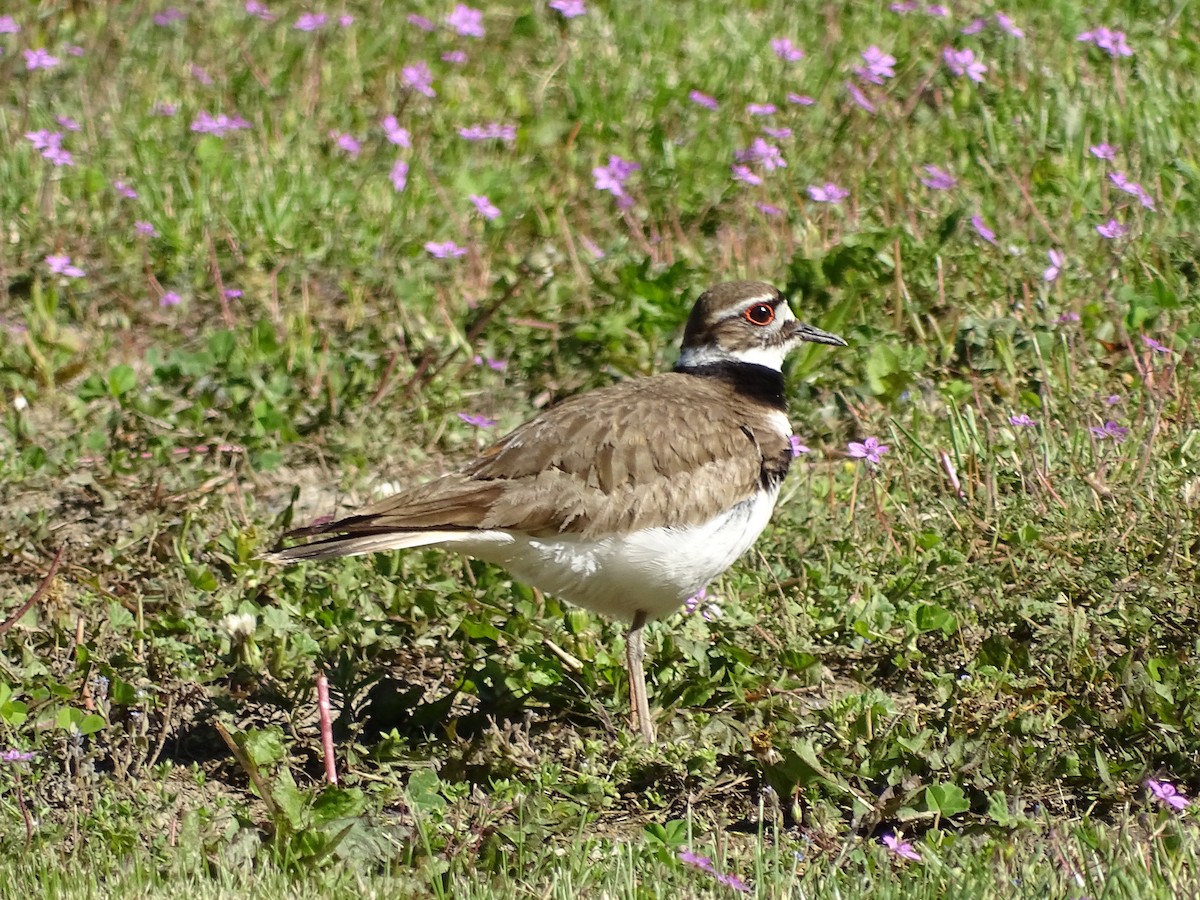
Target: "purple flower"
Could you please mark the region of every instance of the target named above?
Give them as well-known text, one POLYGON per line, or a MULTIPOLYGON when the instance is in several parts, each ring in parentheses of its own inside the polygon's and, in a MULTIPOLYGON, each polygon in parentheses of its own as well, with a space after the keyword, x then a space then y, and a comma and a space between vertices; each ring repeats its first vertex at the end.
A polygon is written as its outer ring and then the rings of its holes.
POLYGON ((1119 149, 1107 143, 1100 143, 1089 147, 1089 152, 1095 157, 1104 160, 1111 161, 1115 159, 1119 149))
POLYGON ((804 51, 793 43, 788 37, 775 38, 771 40, 770 45, 774 53, 783 60, 791 62, 797 61, 804 58, 804 51))
POLYGON ((477 355, 473 357, 473 363, 478 366, 485 365, 493 371, 505 371, 508 364, 505 360, 497 359, 477 355))
POLYGON ((1172 809, 1178 811, 1185 809, 1190 805, 1190 801, 1172 783, 1148 778, 1145 783, 1146 787, 1157 800, 1172 809))
POLYGON ((965 75, 973 81, 979 83, 983 81, 983 76, 988 68, 980 61, 976 60, 974 52, 970 49, 956 50, 950 47, 946 47, 943 52, 943 61, 953 74, 960 77, 965 75))
POLYGON ((1128 233, 1128 229, 1115 219, 1111 218, 1105 223, 1096 226, 1096 231, 1103 237, 1107 239, 1114 240, 1124 236, 1128 233))
POLYGON ((228 288, 223 291, 223 294, 226 299, 232 300, 241 298, 243 295, 243 291, 236 288, 228 288))
POLYGON ((1081 318, 1080 314, 1070 310, 1063 313, 1055 319, 1056 324, 1070 324, 1079 322, 1081 318))
POLYGON ((60 275, 69 278, 81 278, 85 276, 85 271, 81 268, 71 263, 71 257, 66 255, 47 255, 44 260, 51 274, 60 275))
POLYGON ((483 14, 481 10, 474 9, 459 3, 446 17, 445 22, 461 36, 468 37, 482 38, 485 34, 483 23, 483 14))
POLYGON ((457 65, 464 64, 468 58, 464 50, 453 50, 443 53, 441 56, 442 61, 457 65))
POLYGON ((863 80, 878 85, 883 84, 884 80, 895 76, 894 67, 897 59, 873 45, 867 48, 861 55, 866 65, 855 67, 854 72, 863 80))
POLYGON ((960 30, 960 34, 971 36, 979 33, 983 31, 987 24, 987 20, 983 18, 976 18, 960 30))
POLYGON ((1008 420, 1011 425, 1019 427, 1032 427, 1036 426, 1037 422, 1027 414, 1010 415, 1008 420))
POLYGON ((776 128, 765 126, 763 128, 764 134, 775 139, 786 139, 791 137, 793 133, 791 129, 786 127, 776 128))
POLYGON ((21 27, 12 16, 8 15, 0 16, 0 34, 15 34, 20 32, 21 27))
POLYGON ((52 147, 43 151, 42 156, 53 165, 57 167, 74 166, 73 154, 61 147, 52 147))
POLYGON ((827 203, 838 203, 849 196, 850 191, 828 181, 823 185, 811 185, 807 187, 807 192, 812 201, 827 203))
POLYGON ((163 26, 168 26, 176 22, 186 20, 186 13, 179 9, 174 7, 170 7, 153 16, 153 21, 156 25, 163 26))
POLYGON ((223 137, 233 131, 247 129, 251 126, 248 121, 236 115, 232 117, 222 113, 215 116, 207 112, 203 111, 196 116, 191 125, 191 131, 223 137))
POLYGON ((890 4, 889 9, 893 12, 903 15, 918 10, 919 4, 914 0, 902 0, 902 2, 894 2, 890 4))
POLYGON ((1152 338, 1147 335, 1142 335, 1141 338, 1143 345, 1154 352, 1162 354, 1170 354, 1173 352, 1171 348, 1152 338))
POLYGON ((1122 398, 1118 395, 1112 394, 1103 399, 1107 406, 1115 406, 1122 402, 1122 398))
POLYGON ((987 242, 993 245, 998 245, 995 232, 990 228, 979 214, 974 214, 970 221, 972 226, 978 235, 987 242))
POLYGON ((714 98, 697 90, 693 90, 688 94, 689 98, 692 102, 711 110, 717 110, 719 107, 719 102, 714 98))
POLYGON ((751 115, 758 116, 769 116, 777 113, 777 108, 774 104, 766 103, 751 103, 746 106, 746 112, 751 115))
POLYGON ((67 45, 65 48, 67 54, 76 57, 81 57, 86 53, 83 47, 76 45, 67 45))
POLYGON ((67 116, 59 116, 56 120, 60 126, 69 131, 77 131, 81 130, 81 124, 72 118, 67 116))
POLYGON ((882 836, 881 840, 884 846, 896 856, 914 861, 921 861, 921 856, 914 848, 911 842, 903 841, 899 836, 894 833, 888 833, 882 836))
POLYGON ((456 258, 464 256, 467 252, 466 248, 460 247, 454 241, 436 242, 430 242, 424 243, 424 248, 433 256, 440 259, 451 258, 456 258))
POLYGON ((1122 31, 1109 29, 1105 27, 1100 27, 1090 31, 1080 33, 1077 37, 1077 41, 1091 43, 1108 53, 1114 58, 1132 56, 1133 52, 1127 42, 1127 35, 1122 31))
POLYGON ((407 16, 405 21, 423 31, 430 32, 436 29, 436 25, 431 20, 423 16, 414 13, 407 16))
POLYGON ((845 86, 851 98, 855 104, 869 113, 874 114, 877 110, 876 106, 854 82, 850 81, 846 81, 845 86))
POLYGON ((190 68, 191 75, 200 83, 205 86, 210 86, 214 83, 212 78, 204 68, 193 64, 190 68))
POLYGON ((387 139, 390 143, 406 148, 411 148, 411 137, 408 130, 400 126, 395 116, 389 115, 382 120, 380 124, 384 131, 387 139))
POLYGON ((735 152, 735 158, 739 163, 754 162, 760 164, 765 171, 771 171, 788 166, 779 148, 762 138, 756 138, 748 148, 735 152))
POLYGON ((922 166, 926 175, 920 178, 921 183, 932 190, 948 190, 956 186, 958 180, 949 173, 932 164, 922 166))
POLYGON ((717 874, 715 880, 720 884, 724 886, 729 887, 739 892, 750 893, 750 887, 736 875, 732 873, 717 874))
POLYGON ((792 434, 789 438, 790 451, 792 458, 796 458, 803 454, 811 452, 809 447, 802 443, 798 436, 792 434))
POLYGON ((63 137, 62 133, 58 132, 51 132, 45 129, 25 133, 25 137, 33 146, 35 150, 43 151, 47 149, 56 148, 60 147, 63 137))
POLYGON ((432 72, 426 62, 419 62, 415 64, 403 67, 401 71, 401 81, 407 87, 429 98, 436 97, 436 92, 432 86, 432 72))
POLYGON ((501 215, 501 211, 494 205, 486 195, 470 195, 469 199, 476 209, 479 214, 485 219, 490 221, 495 219, 501 215))
POLYGON ((1055 249, 1049 249, 1048 254, 1050 265, 1043 271, 1043 277, 1046 282, 1053 282, 1058 278, 1065 263, 1065 259, 1061 252, 1055 249))
POLYGON ((598 190, 611 192, 618 200, 619 204, 626 206, 630 205, 632 201, 625 192, 624 184, 632 174, 640 168, 638 164, 621 158, 615 155, 610 155, 608 165, 593 168, 594 186, 598 190))
POLYGON ((163 101, 155 103, 152 109, 152 114, 159 116, 168 117, 174 116, 178 110, 178 105, 173 103, 163 101))
POLYGON ((335 131, 331 131, 329 135, 335 142, 336 146, 353 159, 358 157, 361 151, 361 145, 359 141, 351 135, 335 131))
POLYGON ((1107 420, 1102 426, 1093 426, 1089 427, 1089 431, 1096 437, 1101 440, 1106 439, 1111 439, 1116 443, 1122 443, 1130 430, 1126 427, 1121 426, 1111 420, 1107 420))
POLYGON ((815 103, 815 99, 810 96, 798 94, 790 91, 786 96, 787 102, 797 105, 806 106, 810 106, 815 103))
POLYGON ((355 20, 353 15, 339 15, 338 21, 338 25, 343 28, 351 26, 355 20))
POLYGON ((153 224, 147 221, 143 221, 139 220, 134 223, 135 232, 140 236, 150 238, 158 236, 158 232, 153 224))
POLYGON ((476 415, 460 412, 456 414, 464 423, 480 428, 489 428, 497 425, 497 420, 492 419, 481 415, 476 415))
POLYGON ((177 292, 169 291, 163 294, 159 301, 160 308, 168 308, 178 306, 182 300, 180 296, 177 292))
POLYGON ((267 22, 274 21, 275 17, 266 6, 258 0, 247 0, 244 7, 246 13, 267 22))
MULTIPOLYGON (((715 869, 712 860, 709 858, 695 853, 685 848, 678 851, 677 856, 684 864, 701 870, 711 874, 715 874, 715 869)), ((706 590, 702 589, 694 598, 689 598, 688 604, 694 599, 702 599, 706 594, 706 590)))
POLYGON ((459 129, 458 133, 463 139, 471 141, 494 140, 500 140, 510 144, 516 140, 516 125, 494 123, 470 125, 459 129))
POLYGON ((783 215, 783 209, 773 205, 763 202, 758 202, 754 205, 762 214, 769 216, 779 216, 783 215))
POLYGON ((403 192, 406 188, 409 169, 408 163, 403 160, 397 160, 390 171, 389 177, 394 189, 398 193, 403 192))
POLYGON ((949 10, 946 6, 939 4, 930 4, 925 11, 927 15, 937 18, 944 18, 949 16, 949 10))
POLYGON ((739 181, 755 186, 763 184, 763 179, 752 171, 748 166, 743 165, 733 164, 732 171, 734 180, 739 181))
POLYGON ((324 27, 327 21, 327 14, 319 13, 305 13, 300 16, 293 25, 294 29, 306 32, 312 32, 324 27))
POLYGON ((8 749, 0 753, 0 762, 8 763, 25 762, 31 761, 35 754, 32 752, 23 752, 16 749, 8 749))
POLYGON ((1006 33, 1010 36, 1019 39, 1024 38, 1025 34, 1023 30, 1015 24, 1009 16, 1002 12, 995 12, 994 18, 998 26, 1006 33))
POLYGON ((53 56, 43 48, 36 48, 23 50, 27 72, 38 69, 50 69, 56 67, 60 62, 59 58, 53 56))
POLYGON ((550 0, 549 7, 557 11, 565 18, 572 18, 584 15, 587 12, 584 0, 550 0))
POLYGON ((848 447, 849 457, 857 459, 864 459, 871 464, 880 464, 883 455, 890 450, 890 446, 881 444, 877 438, 869 437, 862 442, 849 442, 848 447))
POLYGON ((1119 189, 1138 198, 1139 202, 1145 207, 1153 211, 1156 207, 1155 201, 1141 184, 1129 180, 1124 172, 1114 172, 1109 175, 1110 181, 1119 189))

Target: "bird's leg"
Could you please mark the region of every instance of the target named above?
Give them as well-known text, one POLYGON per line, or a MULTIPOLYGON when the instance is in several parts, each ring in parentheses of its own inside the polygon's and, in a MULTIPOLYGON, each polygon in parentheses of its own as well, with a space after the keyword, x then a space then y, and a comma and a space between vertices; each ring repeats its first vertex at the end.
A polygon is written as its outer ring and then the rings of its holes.
POLYGON ((630 686, 631 717, 634 725, 639 729, 644 740, 649 744, 653 744, 655 740, 654 730, 650 715, 643 663, 645 652, 643 631, 647 618, 644 612, 638 610, 627 633, 626 649, 627 653, 627 664, 630 686))

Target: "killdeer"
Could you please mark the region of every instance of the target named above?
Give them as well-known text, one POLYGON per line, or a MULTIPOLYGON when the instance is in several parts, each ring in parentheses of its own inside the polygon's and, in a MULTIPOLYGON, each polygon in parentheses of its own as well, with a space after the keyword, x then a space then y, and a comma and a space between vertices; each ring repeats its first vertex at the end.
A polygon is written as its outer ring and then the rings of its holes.
POLYGON ((748 549, 767 525, 792 456, 781 368, 786 355, 804 341, 845 346, 843 339, 799 321, 778 289, 764 283, 741 281, 719 284, 700 295, 687 322, 675 371, 629 380, 567 399, 510 432, 459 471, 396 493, 336 522, 290 534, 311 538, 308 542, 266 554, 281 563, 435 545, 503 567, 518 579, 566 601, 628 623, 627 654, 632 720, 647 742, 655 741, 644 675, 644 625, 673 612, 748 549))

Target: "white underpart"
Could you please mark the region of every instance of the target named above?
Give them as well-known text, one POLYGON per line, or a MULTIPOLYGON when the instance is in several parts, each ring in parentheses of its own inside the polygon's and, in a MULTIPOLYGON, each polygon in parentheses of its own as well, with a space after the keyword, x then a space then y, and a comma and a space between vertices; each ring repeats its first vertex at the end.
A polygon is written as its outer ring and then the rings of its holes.
POLYGON ((770 519, 778 494, 777 488, 759 493, 702 524, 684 527, 655 527, 620 536, 590 539, 568 534, 555 537, 536 537, 500 530, 465 534, 445 541, 446 548, 504 567, 516 578, 561 599, 609 617, 630 621, 640 609, 652 620, 668 615, 730 565, 756 541, 770 519))

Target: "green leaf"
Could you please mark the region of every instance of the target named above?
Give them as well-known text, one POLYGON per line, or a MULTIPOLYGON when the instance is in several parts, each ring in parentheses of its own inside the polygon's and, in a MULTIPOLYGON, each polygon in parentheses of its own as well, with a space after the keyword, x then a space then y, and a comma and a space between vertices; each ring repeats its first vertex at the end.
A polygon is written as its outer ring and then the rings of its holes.
POLYGON ((939 630, 948 635, 957 630, 957 620, 954 614, 939 605, 933 604, 922 604, 914 609, 912 613, 912 620, 917 629, 922 633, 939 630))
POLYGON ((84 716, 77 726, 77 729, 80 734, 86 736, 97 732, 106 727, 107 723, 105 719, 101 716, 95 713, 84 716))
POLYGON ((287 753, 283 742, 282 731, 273 728, 262 730, 252 730, 245 733, 242 742, 242 748, 254 763, 260 767, 271 765, 283 759, 287 753))
POLYGON ((137 375, 129 365, 119 364, 110 370, 107 377, 107 389, 110 396, 114 398, 119 398, 135 388, 137 384, 137 375))
POLYGON ((413 772, 409 779, 407 790, 411 806, 415 809, 422 812, 439 812, 445 808, 446 802, 439 792, 440 786, 440 781, 434 770, 423 768, 413 772))
POLYGON ((366 800, 362 790, 357 788, 345 789, 330 785, 324 788, 314 801, 311 808, 312 823, 315 828, 332 821, 359 816, 363 813, 366 807, 366 800))
POLYGON ((942 783, 928 786, 925 792, 925 802, 928 810, 944 817, 950 817, 969 810, 970 806, 963 791, 958 785, 951 783, 942 783))

